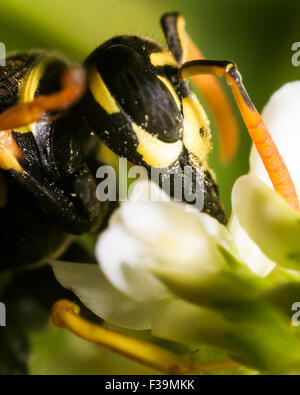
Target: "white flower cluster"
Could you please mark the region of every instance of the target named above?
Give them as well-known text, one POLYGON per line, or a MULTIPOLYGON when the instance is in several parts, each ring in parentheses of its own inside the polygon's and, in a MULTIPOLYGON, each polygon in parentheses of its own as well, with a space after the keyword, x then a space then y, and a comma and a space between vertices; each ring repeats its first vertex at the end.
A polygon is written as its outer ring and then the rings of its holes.
MULTIPOLYGON (((202 301, 211 300, 213 294, 218 292, 217 274, 227 265, 224 250, 249 267, 255 276, 266 277, 277 264, 290 268, 300 267, 300 214, 294 210, 275 192, 271 189, 269 179, 254 147, 250 159, 250 173, 236 180, 232 193, 232 216, 227 227, 205 213, 187 211, 184 204, 166 200, 164 193, 153 183, 144 180, 137 184, 129 200, 123 203, 110 220, 109 227, 100 235, 96 247, 96 254, 99 265, 62 262, 53 263, 55 275, 63 286, 72 290, 93 312, 112 324, 121 327, 138 330, 151 329, 154 334, 172 339, 188 339, 195 341, 194 334, 205 334, 209 338, 211 329, 204 327, 213 319, 214 331, 218 331, 218 323, 223 319, 211 310, 197 306, 174 294, 168 284, 180 283, 184 289, 193 288, 193 284, 202 290, 202 301), (149 190, 162 197, 161 201, 145 202, 144 195, 149 190)), ((272 96, 263 113, 263 117, 294 180, 297 192, 300 197, 300 118, 299 114, 300 92, 300 82, 294 82, 284 86, 272 96)))

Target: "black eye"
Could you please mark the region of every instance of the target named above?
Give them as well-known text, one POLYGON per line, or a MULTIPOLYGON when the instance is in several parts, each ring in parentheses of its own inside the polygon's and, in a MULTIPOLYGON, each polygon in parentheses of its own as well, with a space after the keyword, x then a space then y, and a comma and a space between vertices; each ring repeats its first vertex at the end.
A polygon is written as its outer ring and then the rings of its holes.
POLYGON ((181 113, 168 87, 159 77, 147 57, 143 56, 133 49, 124 45, 112 45, 102 52, 101 56, 97 58, 96 65, 97 69, 104 81, 110 93, 125 112, 135 123, 165 142, 173 142, 178 140, 183 126, 182 121, 181 113))

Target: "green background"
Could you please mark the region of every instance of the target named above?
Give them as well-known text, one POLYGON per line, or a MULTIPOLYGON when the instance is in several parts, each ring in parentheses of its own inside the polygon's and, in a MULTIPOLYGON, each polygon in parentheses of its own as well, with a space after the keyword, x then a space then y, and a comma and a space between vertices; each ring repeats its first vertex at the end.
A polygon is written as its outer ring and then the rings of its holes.
MULTIPOLYGON (((245 85, 255 105, 260 111, 272 93, 285 83, 299 78, 300 69, 291 65, 291 47, 293 43, 300 40, 300 2, 295 0, 254 0, 250 1, 232 0, 95 0, 25 0, 0 0, 0 41, 6 45, 7 51, 24 50, 40 48, 52 48, 63 52, 73 60, 80 62, 98 45, 112 36, 127 33, 146 35, 164 43, 163 36, 160 30, 159 19, 164 12, 174 10, 181 11, 185 16, 188 31, 207 58, 232 60, 236 62, 242 74, 245 85)), ((65 333, 61 330, 50 327, 48 331, 34 335, 32 339, 34 350, 31 365, 32 373, 146 373, 150 371, 112 353, 88 344, 65 333)), ((216 172, 222 200, 228 213, 230 212, 230 192, 235 179, 240 175, 248 171, 248 159, 250 147, 250 140, 238 114, 241 127, 241 135, 239 153, 231 165, 224 166, 218 159, 218 143, 214 132, 214 150, 211 156, 211 166, 216 172)), ((212 118, 212 130, 214 126, 212 118)))

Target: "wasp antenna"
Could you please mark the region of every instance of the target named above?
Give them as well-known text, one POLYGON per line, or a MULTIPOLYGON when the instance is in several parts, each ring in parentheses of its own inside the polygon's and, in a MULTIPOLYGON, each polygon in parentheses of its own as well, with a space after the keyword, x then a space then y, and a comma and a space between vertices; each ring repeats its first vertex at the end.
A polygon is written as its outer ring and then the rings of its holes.
POLYGON ((190 374, 203 373, 208 371, 230 369, 237 366, 237 363, 229 359, 204 362, 189 362, 187 358, 175 354, 153 344, 100 326, 92 323, 79 316, 80 309, 77 305, 67 300, 60 300, 53 305, 51 315, 53 324, 67 329, 76 335, 86 340, 108 348, 140 363, 167 374, 190 374))
POLYGON ((230 86, 239 109, 250 136, 260 156, 267 171, 274 188, 294 209, 299 210, 299 203, 294 184, 287 168, 277 148, 275 143, 262 118, 252 102, 242 82, 241 76, 234 63, 227 61, 195 60, 184 64, 180 70, 180 76, 184 79, 195 75, 204 74, 211 74, 220 77, 226 78, 227 84, 230 86))
POLYGON ((61 90, 49 95, 40 96, 32 101, 18 104, 12 107, 0 114, 0 131, 11 130, 28 125, 31 123, 41 120, 46 112, 62 110, 66 109, 79 100, 85 89, 86 83, 86 77, 84 69, 80 67, 67 67, 62 76, 61 81, 61 90))
MULTIPOLYGON (((222 86, 214 76, 210 75, 201 75, 195 74, 193 78, 194 83, 200 91, 212 111, 216 121, 220 144, 220 153, 221 159, 225 162, 230 162, 236 154, 239 142, 239 127, 231 104, 222 86)), ((186 62, 198 59, 204 59, 204 56, 186 32, 185 29, 185 19, 179 12, 171 12, 163 15, 161 19, 161 23, 166 40, 170 51, 180 65, 186 62)))

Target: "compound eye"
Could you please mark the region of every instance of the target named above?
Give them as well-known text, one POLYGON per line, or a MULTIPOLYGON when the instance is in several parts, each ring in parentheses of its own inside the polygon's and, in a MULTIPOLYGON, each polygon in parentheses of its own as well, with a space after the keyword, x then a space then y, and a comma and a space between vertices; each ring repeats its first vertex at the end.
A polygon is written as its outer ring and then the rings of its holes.
POLYGON ((161 140, 165 142, 174 142, 179 139, 183 129, 183 123, 180 108, 180 101, 170 82, 162 76, 158 75, 155 69, 151 64, 147 56, 143 56, 133 49, 127 46, 118 44, 119 45, 113 45, 104 50, 101 55, 97 58, 96 67, 110 93, 121 108, 133 122, 161 140))

